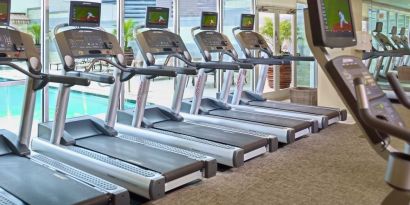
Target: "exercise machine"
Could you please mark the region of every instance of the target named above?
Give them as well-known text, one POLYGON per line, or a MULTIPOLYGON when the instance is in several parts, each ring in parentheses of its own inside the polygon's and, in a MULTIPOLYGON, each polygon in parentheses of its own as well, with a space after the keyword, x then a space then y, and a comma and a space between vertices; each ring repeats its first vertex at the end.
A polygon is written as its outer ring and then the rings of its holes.
POLYGON ((315 120, 319 122, 319 128, 322 129, 339 121, 344 121, 347 117, 347 113, 345 109, 339 109, 326 107, 312 106, 268 100, 262 95, 267 78, 269 65, 260 64, 256 64, 258 59, 267 59, 262 57, 281 60, 283 62, 309 61, 311 62, 316 60, 312 57, 308 56, 297 56, 285 55, 275 56, 269 47, 264 37, 258 33, 253 31, 254 27, 255 15, 249 14, 241 14, 241 26, 232 29, 233 34, 246 58, 249 61, 256 61, 254 65, 260 65, 257 83, 255 91, 245 91, 239 92, 238 88, 237 92, 228 96, 232 107, 249 111, 276 114, 291 117, 296 117, 315 120))
MULTIPOLYGON (((0 204, 17 204, 15 205, 31 204, 121 204, 125 205, 130 203, 128 191, 121 187, 49 157, 40 153, 30 150, 31 134, 34 115, 36 92, 40 90, 50 82, 57 83, 62 83, 72 85, 88 85, 90 82, 86 79, 45 74, 41 73, 42 66, 31 35, 21 32, 9 25, 10 0, 0 0, 0 7, 2 11, 7 11, 5 19, 1 19, 0 38, 0 65, 9 67, 20 72, 27 77, 24 101, 18 135, 4 129, 0 129, 0 204), (15 63, 26 63, 28 69, 24 69, 15 63)), ((58 149, 55 145, 53 149, 58 149)))
MULTIPOLYGON (((268 133, 277 136, 279 142, 286 143, 292 143, 298 138, 317 131, 317 121, 312 121, 259 113, 237 110, 226 103, 226 101, 214 98, 203 98, 203 94, 207 77, 208 70, 201 69, 195 86, 195 93, 193 99, 185 99, 182 104, 182 111, 191 115, 182 115, 186 118, 191 120, 200 119, 201 115, 212 119, 212 123, 235 128, 246 129, 263 133, 268 133), (248 126, 236 124, 229 124, 230 119, 245 123, 251 123, 253 126, 248 126)), ((248 61, 240 61, 236 58, 237 54, 228 38, 224 35, 216 31, 216 24, 211 22, 217 22, 218 13, 214 12, 202 12, 201 26, 193 28, 191 31, 192 35, 206 62, 216 62, 221 61, 224 56, 230 57, 237 63, 251 63, 252 66, 242 66, 239 72, 239 83, 236 89, 240 89, 246 76, 246 70, 253 69, 252 63, 248 61), (212 60, 212 54, 218 55, 219 60, 212 60)), ((224 83, 222 87, 221 95, 226 97, 229 92, 232 82, 232 77, 235 70, 227 70, 224 75, 224 83)), ((266 59, 263 61, 269 61, 269 64, 277 64, 282 62, 279 60, 266 59)))
POLYGON ((60 85, 54 122, 39 123, 39 137, 44 140, 38 140, 33 144, 36 150, 40 150, 49 155, 102 178, 125 187, 132 193, 150 199, 156 199, 163 196, 166 192, 189 183, 202 179, 202 174, 206 177, 214 176, 216 171, 216 164, 215 159, 185 150, 174 148, 145 140, 132 142, 121 138, 114 128, 115 118, 121 86, 121 82, 126 81, 137 75, 144 75, 153 78, 160 76, 175 76, 176 72, 159 68, 137 68, 127 67, 124 62, 124 54, 115 36, 99 28, 101 4, 90 2, 71 2, 70 17, 70 24, 64 24, 56 27, 54 33, 57 48, 64 66, 63 74, 70 76, 77 76, 85 78, 97 83, 112 84, 107 116, 105 121, 92 116, 83 116, 66 120, 70 90, 70 86, 60 85), (86 58, 92 59, 89 69, 100 60, 115 68, 113 75, 106 75, 76 70, 77 60, 86 58), (59 145, 64 152, 49 152, 48 148, 50 144, 59 145), (82 16, 90 12, 95 18, 86 18, 82 16), (76 153, 77 158, 67 154, 67 152, 76 153))
MULTIPOLYGON (((403 152, 396 149, 390 145, 390 138, 395 137, 404 140, 407 144, 410 143, 410 131, 404 127, 404 123, 385 94, 380 88, 360 58, 346 55, 338 56, 332 58, 326 48, 346 48, 357 45, 356 35, 350 0, 346 0, 338 1, 338 7, 333 7, 334 2, 329 0, 308 0, 308 9, 305 9, 305 21, 308 43, 315 57, 323 69, 324 72, 353 116, 372 147, 380 156, 388 161, 385 179, 388 184, 394 189, 385 199, 382 204, 409 204, 410 198, 409 192, 410 188, 409 174, 410 172, 410 157, 408 149, 403 152), (342 22, 339 18, 338 13, 346 20, 342 22)), ((400 96, 405 97, 402 92, 397 94, 400 96)))
POLYGON ((197 74, 197 68, 201 68, 212 69, 216 67, 228 69, 237 69, 239 65, 231 63, 192 63, 190 55, 183 41, 179 35, 166 30, 168 27, 169 8, 149 7, 147 9, 146 25, 135 29, 136 33, 135 35, 139 50, 148 66, 157 66, 158 58, 165 57, 164 65, 175 59, 187 66, 177 69, 178 76, 171 109, 157 105, 146 105, 149 88, 150 79, 146 77, 142 78, 139 89, 136 101, 138 102, 135 109, 122 110, 118 112, 118 125, 115 127, 121 132, 129 134, 135 132, 141 135, 145 134, 147 138, 166 144, 200 152, 216 158, 218 163, 233 167, 240 167, 245 161, 270 151, 275 151, 278 145, 276 137, 267 137, 258 136, 237 130, 216 127, 204 122, 194 122, 186 120, 180 115, 181 102, 183 97, 188 76, 197 74), (158 23, 154 18, 162 15, 163 22, 158 23), (122 126, 119 124, 131 125, 131 127, 138 128, 142 127, 147 129, 132 129, 128 126, 122 126), (148 133, 143 130, 152 131, 148 133))

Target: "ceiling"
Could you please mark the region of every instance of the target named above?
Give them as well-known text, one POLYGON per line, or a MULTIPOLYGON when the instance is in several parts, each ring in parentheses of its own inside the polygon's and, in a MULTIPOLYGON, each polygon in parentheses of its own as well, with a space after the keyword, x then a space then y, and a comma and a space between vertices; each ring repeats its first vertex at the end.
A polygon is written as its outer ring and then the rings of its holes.
POLYGON ((393 6, 404 9, 409 10, 410 10, 410 0, 373 0, 369 2, 375 2, 384 4, 393 6))

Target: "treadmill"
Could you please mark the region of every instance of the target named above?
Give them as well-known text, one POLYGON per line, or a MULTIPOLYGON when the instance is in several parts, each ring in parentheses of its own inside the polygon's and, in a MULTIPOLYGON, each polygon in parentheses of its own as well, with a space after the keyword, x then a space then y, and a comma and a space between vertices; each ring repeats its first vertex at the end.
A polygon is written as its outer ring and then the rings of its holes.
MULTIPOLYGON (((379 85, 385 92, 389 99, 394 100, 398 100, 396 95, 387 81, 386 77, 388 72, 391 72, 391 67, 394 67, 396 58, 397 60, 403 57, 404 53, 396 48, 396 46, 390 40, 387 36, 382 33, 383 26, 383 22, 377 22, 374 37, 375 41, 380 49, 376 49, 379 54, 373 75, 379 85)), ((410 97, 410 88, 404 88, 407 93, 410 97)))
MULTIPOLYGON (((406 128, 404 123, 400 116, 366 67, 359 58, 353 56, 343 55, 332 58, 328 52, 328 48, 346 48, 357 45, 357 41, 352 13, 351 0, 346 0, 338 1, 338 6, 334 7, 331 1, 327 0, 308 0, 308 9, 304 10, 306 32, 308 43, 315 57, 326 75, 344 102, 373 149, 375 150, 377 154, 387 161, 387 167, 384 180, 392 189, 389 195, 380 203, 386 205, 409 204, 410 200, 410 186, 409 182, 410 166, 410 150, 396 149, 390 142, 392 137, 403 140, 407 145, 410 144, 410 130, 406 128), (330 15, 336 14, 342 11, 348 23, 344 23, 343 26, 338 26, 339 22, 330 23, 326 19, 331 19, 330 15)), ((396 94, 409 102, 403 91, 396 94)), ((400 85, 396 78, 396 83, 391 85, 397 85, 399 89, 400 85)), ((384 176, 373 176, 380 179, 384 176)), ((408 103, 406 106, 410 107, 408 103)))
MULTIPOLYGON (((279 142, 284 143, 293 143, 296 139, 309 134, 318 130, 317 121, 297 119, 293 118, 239 110, 231 107, 222 100, 211 98, 202 98, 204 90, 208 71, 200 70, 196 84, 195 93, 193 98, 184 100, 182 106, 182 111, 193 115, 182 114, 186 119, 193 120, 203 120, 201 117, 205 116, 211 118, 210 122, 217 125, 229 126, 235 128, 247 129, 253 131, 272 134, 277 136, 279 142), (232 124, 228 122, 232 120, 239 122, 243 124, 232 124), (252 126, 246 125, 248 123, 252 123, 252 126)), ((201 27, 194 27, 191 32, 206 62, 219 62, 211 60, 214 53, 221 58, 225 56, 229 56, 235 60, 236 53, 229 39, 224 35, 216 31, 216 24, 211 22, 217 22, 218 13, 214 12, 202 12, 201 27), (199 32, 195 31, 202 30, 199 32)), ((224 77, 224 84, 221 92, 223 96, 229 92, 232 80, 233 70, 226 70, 224 77)), ((240 80, 244 80, 246 70, 253 69, 253 66, 242 66, 239 72, 242 73, 240 80)), ((281 60, 276 60, 268 59, 269 64, 276 64, 281 63, 281 60)), ((250 63, 245 61, 240 63, 250 63)))
POLYGON ((166 22, 160 23, 147 21, 145 26, 136 29, 136 38, 139 49, 145 61, 148 66, 157 66, 158 57, 165 57, 165 65, 172 60, 177 60, 187 66, 180 68, 176 68, 178 75, 171 109, 157 105, 146 105, 149 88, 150 79, 146 77, 141 80, 139 92, 136 101, 138 102, 135 109, 122 110, 118 111, 118 115, 116 129, 122 133, 130 134, 135 133, 139 135, 158 142, 202 153, 216 158, 217 163, 232 167, 238 167, 243 165, 244 161, 251 159, 264 154, 268 151, 274 152, 278 146, 276 137, 267 135, 255 135, 251 133, 244 132, 238 129, 231 129, 223 127, 217 127, 205 122, 193 122, 185 119, 179 114, 182 100, 187 82, 188 75, 195 76, 198 68, 212 69, 216 67, 228 69, 237 69, 239 65, 232 63, 190 63, 191 57, 183 41, 179 35, 166 30, 168 26, 169 9, 158 7, 147 7, 147 19, 149 19, 157 13, 161 13, 166 22), (130 129, 142 127, 146 129, 130 129))
MULTIPOLYGON (((84 85, 90 84, 88 80, 78 78, 50 75, 41 73, 42 66, 31 35, 23 33, 12 27, 8 26, 8 21, 9 15, 5 14, 8 19, 1 19, 0 36, 0 65, 12 68, 27 76, 24 105, 21 117, 19 131, 18 135, 4 129, 0 129, 0 204, 14 204, 18 205, 33 204, 91 204, 95 205, 110 204, 120 204, 125 205, 130 203, 128 191, 121 187, 61 162, 50 158, 42 154, 30 150, 31 132, 34 114, 36 91, 41 90, 48 82, 84 85), (27 70, 14 63, 27 63, 27 70)), ((2 10, 10 11, 10 1, 2 0, 0 2, 2 10)))
MULTIPOLYGON (((406 28, 404 27, 402 27, 400 31, 399 35, 403 44, 403 45, 409 49, 410 49, 409 39, 406 35, 406 28)), ((410 56, 407 56, 407 60, 404 61, 405 65, 410 65, 410 56)))
POLYGON ((399 49, 402 51, 404 56, 400 59, 399 66, 405 66, 409 65, 410 49, 410 47, 407 41, 403 41, 402 35, 402 31, 404 34, 405 28, 402 28, 400 34, 397 33, 397 27, 395 26, 393 26, 390 35, 391 33, 391 38, 394 43, 397 47, 399 49))
MULTIPOLYGON (((267 76, 269 65, 258 64, 256 60, 255 65, 261 65, 257 84, 256 91, 242 91, 229 96, 229 100, 234 108, 257 112, 262 112, 276 114, 291 117, 296 117, 317 120, 319 123, 319 128, 323 129, 330 125, 340 121, 346 120, 347 116, 347 111, 344 109, 340 109, 325 107, 303 105, 299 104, 267 100, 262 94, 263 92, 267 76)), ((263 36, 253 31, 254 27, 254 21, 255 15, 249 14, 241 14, 241 26, 239 27, 233 28, 232 32, 235 37, 247 60, 250 61, 261 59, 254 56, 254 54, 262 54, 270 58, 281 60, 284 62, 307 61, 315 61, 314 57, 304 56, 294 56, 288 55, 278 56, 274 56, 263 36)))
MULTIPOLYGON (((66 119, 70 90, 70 86, 60 85, 59 90, 56 113, 54 122, 39 123, 39 140, 33 142, 34 148, 51 157, 61 160, 69 164, 127 188, 132 193, 150 199, 155 199, 164 196, 165 192, 202 179, 202 177, 213 177, 216 173, 216 164, 215 159, 186 150, 166 146, 146 140, 133 142, 121 138, 113 126, 110 116, 104 121, 92 116, 84 116, 70 119, 66 119), (50 144, 59 145, 61 152, 51 152, 48 148, 50 144)), ((57 26, 54 33, 57 47, 64 66, 63 74, 70 76, 79 76, 98 83, 112 84, 110 102, 108 108, 113 115, 118 106, 118 98, 122 82, 126 81, 137 75, 144 75, 153 78, 160 76, 176 76, 175 72, 158 68, 133 68, 125 66, 123 52, 115 36, 102 30, 99 26, 99 19, 88 19, 78 15, 88 13, 84 9, 98 18, 101 10, 101 4, 90 2, 76 2, 72 1, 70 7, 70 23, 57 26), (114 76, 80 71, 76 70, 77 60, 86 58, 92 59, 89 69, 97 62, 102 61, 115 68, 114 76)))

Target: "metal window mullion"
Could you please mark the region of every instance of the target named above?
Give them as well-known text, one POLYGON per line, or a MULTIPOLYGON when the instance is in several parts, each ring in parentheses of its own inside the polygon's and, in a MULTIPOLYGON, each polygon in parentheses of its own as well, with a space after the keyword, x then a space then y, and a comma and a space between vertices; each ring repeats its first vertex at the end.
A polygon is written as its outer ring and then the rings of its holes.
MULTIPOLYGON (((41 54, 41 60, 43 67, 43 72, 45 73, 49 73, 49 67, 50 69, 49 60, 49 35, 48 37, 49 31, 49 0, 42 0, 40 5, 41 9, 41 15, 40 19, 41 23, 41 46, 40 50, 41 54)), ((42 108, 42 117, 41 122, 45 122, 49 121, 49 90, 47 85, 42 91, 42 98, 41 102, 42 108)))
MULTIPOLYGON (((125 0, 116 0, 117 5, 116 8, 118 16, 117 17, 117 26, 116 24, 117 30, 117 37, 122 48, 126 47, 125 46, 124 24, 124 10, 125 0)), ((122 110, 124 109, 125 99, 125 93, 124 84, 122 84, 121 89, 119 103, 119 109, 122 110)))

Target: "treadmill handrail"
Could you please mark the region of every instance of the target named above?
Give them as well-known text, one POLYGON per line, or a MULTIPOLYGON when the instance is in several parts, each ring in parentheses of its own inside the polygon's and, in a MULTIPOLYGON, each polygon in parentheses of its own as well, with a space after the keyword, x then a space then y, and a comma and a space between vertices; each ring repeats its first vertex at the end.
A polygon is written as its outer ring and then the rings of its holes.
POLYGON ((49 82, 59 83, 73 85, 79 85, 86 86, 90 85, 90 81, 88 79, 76 77, 46 74, 41 73, 37 74, 32 73, 24 69, 13 63, 7 62, 0 62, 0 65, 3 65, 11 67, 29 77, 34 79, 43 81, 44 82, 40 84, 46 84, 49 82))
POLYGON ((405 92, 403 88, 400 84, 397 73, 391 72, 390 71, 387 75, 387 78, 395 94, 397 95, 398 99, 402 105, 409 109, 410 109, 410 101, 405 92))
POLYGON ((358 101, 358 109, 360 116, 364 119, 363 121, 368 125, 381 132, 383 132, 391 135, 407 142, 410 143, 410 130, 391 124, 386 121, 379 119, 374 116, 369 108, 369 101, 366 92, 366 88, 362 79, 357 77, 354 82, 356 94, 358 101))

